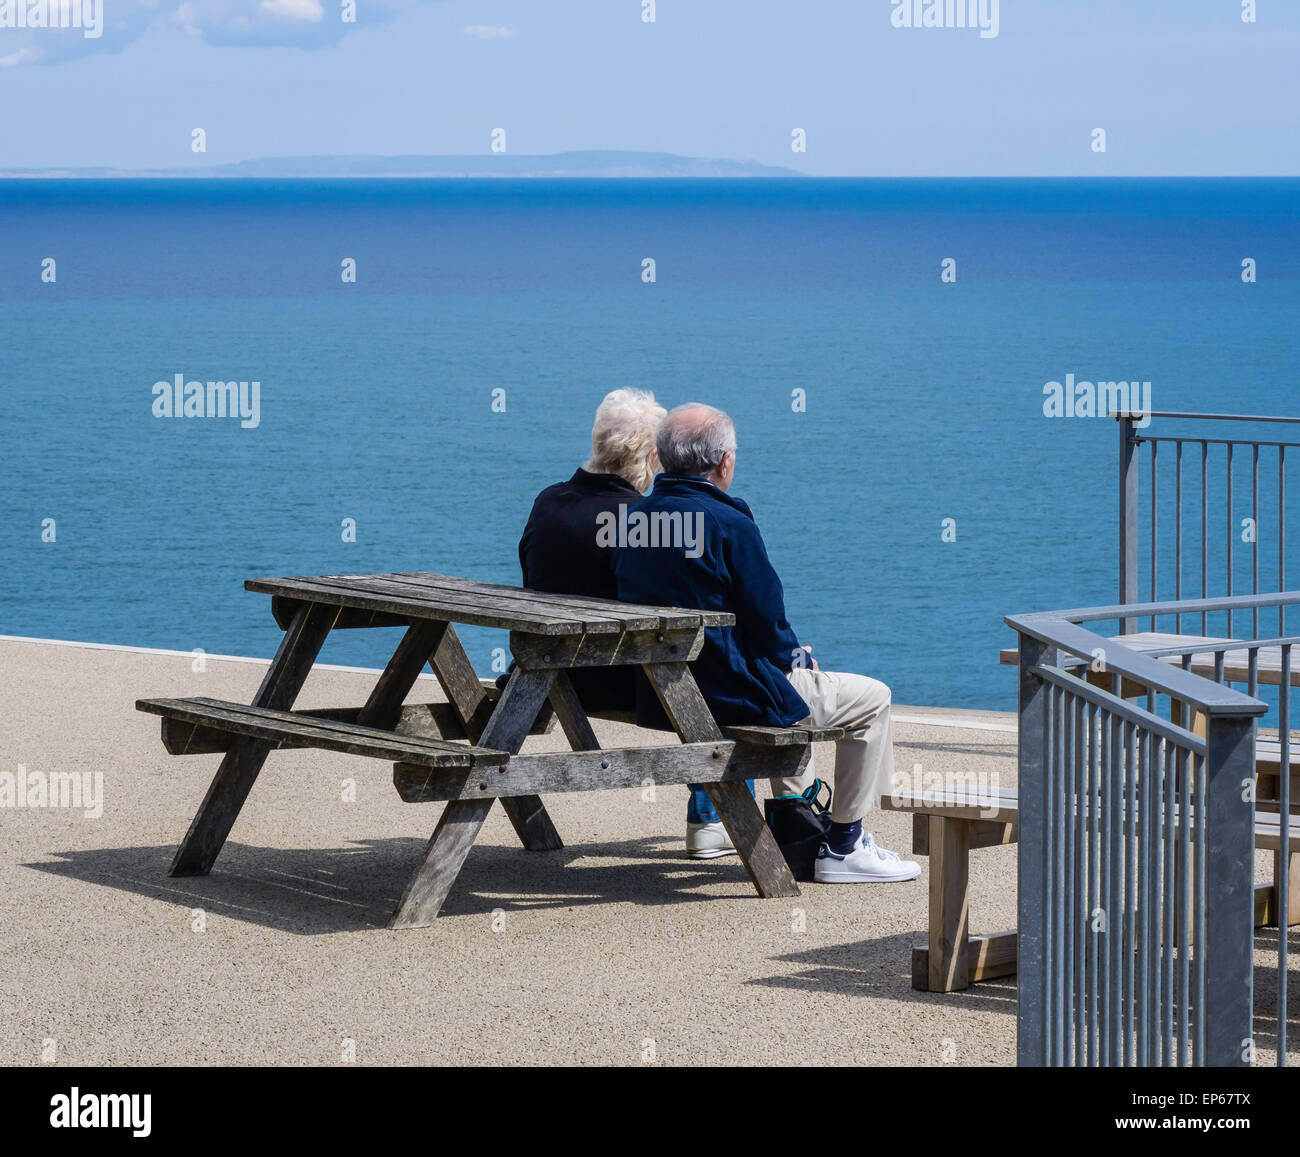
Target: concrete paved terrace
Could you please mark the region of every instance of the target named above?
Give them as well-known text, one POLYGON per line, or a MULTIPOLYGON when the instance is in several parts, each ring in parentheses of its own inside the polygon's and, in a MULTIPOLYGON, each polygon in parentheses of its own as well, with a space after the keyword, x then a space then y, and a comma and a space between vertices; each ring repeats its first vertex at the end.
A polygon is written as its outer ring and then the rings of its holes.
MULTIPOLYGON (((0 807, 0 1063, 92 1065, 531 1065, 1013 1065, 1015 979, 988 982, 951 995, 917 993, 910 984, 910 948, 925 939, 928 866, 914 883, 862 886, 805 885, 797 901, 758 899, 736 857, 700 864, 683 858, 685 787, 564 794, 546 800, 567 847, 555 853, 523 852, 501 808, 494 809, 443 912, 432 928, 392 933, 383 927, 436 821, 440 804, 403 804, 391 784, 391 764, 316 750, 274 751, 211 876, 172 880, 167 867, 220 757, 167 755, 156 719, 133 710, 136 698, 168 695, 251 701, 266 663, 213 658, 197 673, 186 655, 0 639, 6 709, 0 721, 1 771, 102 773, 102 815, 67 807, 0 807)), ((965 772, 1005 788, 1016 785, 1014 715, 897 707, 896 756, 899 770, 965 772)), ((1015 848, 976 851, 972 866, 972 931, 991 932, 1015 927, 1015 848)), ((374 673, 317 668, 297 703, 304 708, 360 704, 373 684, 374 673)), ((910 852, 910 817, 879 812, 868 823, 885 847, 910 852)), ((656 734, 598 722, 597 733, 606 746, 654 742, 656 734)), ((413 703, 441 698, 436 680, 426 675, 409 697, 413 703)), ((563 750, 559 730, 530 740, 525 750, 563 750)), ((818 747, 818 769, 829 775, 833 751, 818 747)))

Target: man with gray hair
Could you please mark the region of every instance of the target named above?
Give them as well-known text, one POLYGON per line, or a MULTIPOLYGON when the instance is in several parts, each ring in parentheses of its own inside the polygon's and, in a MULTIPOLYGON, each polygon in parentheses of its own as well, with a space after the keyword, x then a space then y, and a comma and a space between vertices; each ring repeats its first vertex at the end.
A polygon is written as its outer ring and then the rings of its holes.
MULTIPOLYGON (((676 542, 618 546, 613 561, 620 599, 630 602, 724 611, 734 614, 735 626, 707 629, 704 645, 690 668, 719 724, 787 726, 802 722, 845 728, 847 736, 837 743, 830 830, 817 852, 815 879, 820 882, 852 883, 909 880, 920 874, 919 865, 877 845, 861 824, 892 778, 891 694, 887 685, 865 676, 821 671, 808 646, 801 645, 786 618, 783 590, 748 505, 727 493, 735 475, 737 442, 731 417, 712 407, 693 402, 670 411, 657 430, 656 444, 661 470, 650 493, 631 510, 703 521, 702 549, 688 551, 676 542)), ((734 850, 703 787, 692 785, 687 827, 687 854, 705 859, 734 850)), ((814 782, 811 771, 798 778, 771 780, 774 797, 803 794, 814 782)))

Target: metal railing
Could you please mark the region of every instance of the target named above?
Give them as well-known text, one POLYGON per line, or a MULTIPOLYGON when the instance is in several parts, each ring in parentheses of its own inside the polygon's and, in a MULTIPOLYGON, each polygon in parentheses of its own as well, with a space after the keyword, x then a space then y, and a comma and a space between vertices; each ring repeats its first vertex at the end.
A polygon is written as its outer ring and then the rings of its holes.
MULTIPOLYGON (((1300 591, 1229 598, 1146 603, 1013 616, 1005 621, 1019 633, 1020 758, 1019 930, 1019 1063, 1030 1065, 1245 1065, 1254 1058, 1255 799, 1256 727, 1270 707, 1257 696, 1262 663, 1279 687, 1276 703, 1279 754, 1278 827, 1281 849, 1290 847, 1291 652, 1300 637, 1258 638, 1213 644, 1173 643, 1145 653, 1082 626, 1112 621, 1119 627, 1143 617, 1258 616, 1300 605, 1300 591)), ((1288 871, 1278 871, 1273 911, 1279 913, 1277 1039, 1278 1064, 1286 1055, 1288 871)))
MULTIPOLYGON (((1287 586, 1286 541, 1288 450, 1300 450, 1300 443, 1252 438, 1149 434, 1144 431, 1151 420, 1177 420, 1194 423, 1255 423, 1265 425, 1300 425, 1300 417, 1154 411, 1146 414, 1116 413, 1119 425, 1119 603, 1169 599, 1227 597, 1243 592, 1248 565, 1250 594, 1284 591, 1287 586), (1241 502, 1242 487, 1248 488, 1249 508, 1241 502), (1142 498, 1143 478, 1148 493, 1142 498)), ((1259 610, 1252 611, 1252 634, 1259 636, 1259 610)), ((1123 634, 1138 628, 1133 620, 1120 624, 1123 634)))

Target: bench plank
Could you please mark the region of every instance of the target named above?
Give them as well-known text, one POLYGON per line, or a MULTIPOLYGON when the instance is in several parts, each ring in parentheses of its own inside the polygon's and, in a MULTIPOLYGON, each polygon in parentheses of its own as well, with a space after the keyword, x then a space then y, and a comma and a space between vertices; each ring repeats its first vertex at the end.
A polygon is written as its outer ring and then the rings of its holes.
POLYGON ((815 742, 836 741, 842 739, 846 733, 845 728, 796 724, 789 727, 781 727, 753 725, 722 726, 722 732, 729 738, 737 742, 765 746, 802 745, 815 742))
POLYGON ((510 756, 498 751, 439 740, 400 735, 387 730, 309 716, 299 713, 249 706, 202 698, 184 699, 147 699, 136 702, 137 710, 270 742, 272 746, 309 747, 431 767, 470 768, 505 762, 510 756))

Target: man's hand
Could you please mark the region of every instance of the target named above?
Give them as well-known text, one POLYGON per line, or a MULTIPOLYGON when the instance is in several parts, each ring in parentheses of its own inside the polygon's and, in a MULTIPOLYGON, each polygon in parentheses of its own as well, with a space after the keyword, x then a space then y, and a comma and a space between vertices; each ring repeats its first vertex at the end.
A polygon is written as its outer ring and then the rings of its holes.
POLYGON ((815 657, 812 657, 812 649, 810 645, 803 645, 802 649, 809 653, 811 669, 815 671, 820 670, 819 665, 815 657))

